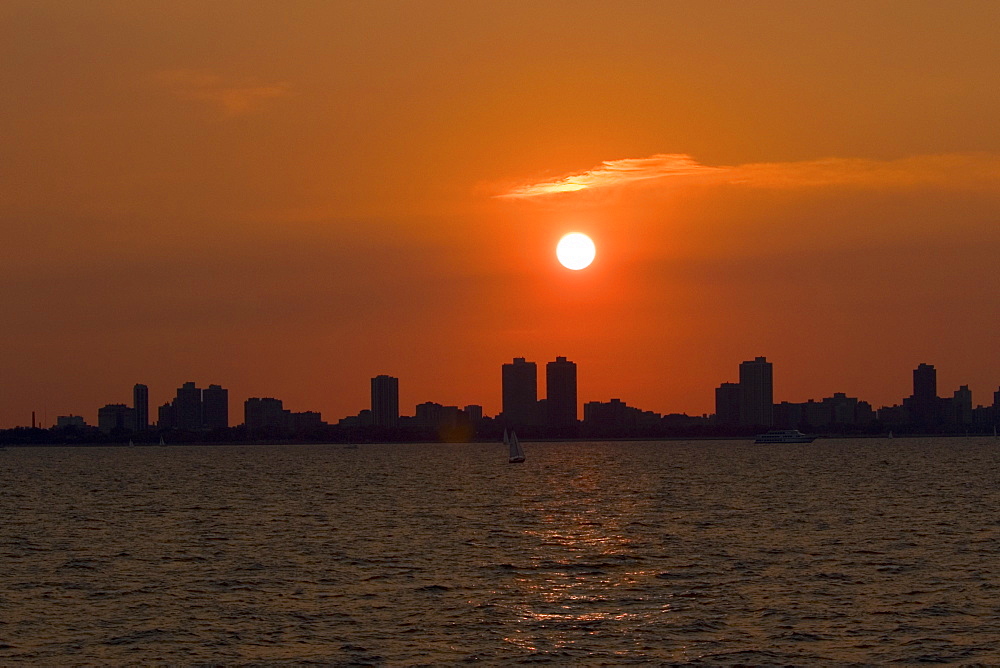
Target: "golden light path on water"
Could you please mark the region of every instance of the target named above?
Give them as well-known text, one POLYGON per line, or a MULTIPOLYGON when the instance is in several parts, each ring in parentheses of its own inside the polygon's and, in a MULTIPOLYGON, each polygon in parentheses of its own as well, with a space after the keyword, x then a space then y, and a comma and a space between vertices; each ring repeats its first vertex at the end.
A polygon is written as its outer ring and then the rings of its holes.
MULTIPOLYGON (((527 541, 537 543, 544 552, 566 555, 555 562, 538 556, 532 560, 537 573, 521 575, 514 580, 522 591, 519 598, 540 603, 525 603, 515 606, 516 614, 526 622, 541 623, 549 629, 545 643, 560 649, 578 644, 569 632, 558 638, 558 627, 562 625, 574 630, 590 622, 613 621, 618 622, 651 623, 657 616, 669 613, 670 603, 654 603, 628 611, 622 610, 616 590, 638 588, 640 583, 657 574, 654 570, 627 568, 613 573, 607 569, 612 562, 626 560, 635 548, 623 525, 646 510, 650 500, 623 494, 610 503, 582 507, 578 504, 555 503, 538 510, 537 522, 540 527, 523 530, 527 541), (584 556, 583 564, 574 560, 584 556)), ((566 486, 575 496, 592 498, 599 494, 602 483, 613 485, 614 481, 601 479, 601 467, 593 465, 578 469, 566 486)), ((534 652, 540 649, 530 629, 517 627, 504 640, 522 649, 534 652)))

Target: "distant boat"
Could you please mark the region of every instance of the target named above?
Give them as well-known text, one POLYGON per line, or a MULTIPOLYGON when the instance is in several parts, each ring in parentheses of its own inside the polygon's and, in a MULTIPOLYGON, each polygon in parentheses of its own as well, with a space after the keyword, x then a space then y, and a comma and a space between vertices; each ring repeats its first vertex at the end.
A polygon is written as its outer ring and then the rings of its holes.
POLYGON ((132 439, 130 439, 128 443, 128 446, 131 447, 135 447, 135 445, 132 439))
POLYGON ((757 436, 754 442, 759 444, 764 443, 809 443, 815 440, 816 436, 808 436, 797 430, 773 430, 757 436))
POLYGON ((162 435, 161 434, 159 441, 159 445, 163 446, 166 445, 164 439, 162 435))
POLYGON ((524 451, 517 437, 515 432, 511 431, 509 435, 505 428, 504 437, 504 443, 508 445, 509 453, 508 463, 523 463, 526 459, 524 451))
POLYGON ((894 438, 893 433, 891 430, 888 433, 888 437, 889 439, 893 439, 894 438))

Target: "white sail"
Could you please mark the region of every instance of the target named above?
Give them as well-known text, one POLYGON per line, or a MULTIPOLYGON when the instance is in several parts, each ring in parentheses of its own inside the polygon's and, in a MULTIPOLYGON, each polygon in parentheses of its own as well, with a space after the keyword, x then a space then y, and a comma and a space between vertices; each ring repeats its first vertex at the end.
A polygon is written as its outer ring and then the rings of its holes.
POLYGON ((525 461, 525 454, 522 448, 515 432, 511 432, 509 439, 507 438, 507 434, 505 430, 505 442, 507 442, 509 447, 509 463, 520 463, 525 461))

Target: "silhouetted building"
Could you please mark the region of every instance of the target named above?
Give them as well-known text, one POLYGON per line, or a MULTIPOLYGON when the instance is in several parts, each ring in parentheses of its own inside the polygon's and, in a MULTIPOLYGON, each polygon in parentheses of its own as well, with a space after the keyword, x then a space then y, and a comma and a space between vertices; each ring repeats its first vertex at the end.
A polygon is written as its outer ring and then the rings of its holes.
POLYGON ((508 427, 519 427, 537 425, 537 368, 535 362, 527 362, 524 357, 513 359, 512 363, 502 364, 502 408, 504 425, 508 427))
POLYGON ((174 429, 174 407, 172 402, 161 405, 158 408, 157 428, 161 430, 170 429, 174 429))
POLYGON ((196 386, 194 382, 186 382, 179 388, 173 401, 173 427, 182 430, 200 430, 203 424, 202 407, 202 390, 196 386))
POLYGON ((224 429, 229 427, 228 412, 228 390, 216 384, 212 384, 202 392, 202 420, 203 426, 209 429, 224 429))
POLYGON ((98 410, 98 428, 107 435, 116 432, 134 432, 136 428, 136 413, 134 409, 124 404, 108 404, 98 410))
POLYGON ((284 431, 287 427, 286 411, 284 410, 282 401, 274 398, 248 398, 244 403, 244 424, 250 431, 271 430, 284 431))
POLYGON ((771 426, 773 422, 773 375, 772 364, 768 362, 765 357, 757 357, 753 360, 742 362, 739 367, 740 403, 740 424, 748 426, 771 426))
POLYGON ((57 416, 56 426, 61 428, 68 427, 87 427, 86 422, 82 416, 71 415, 67 416, 57 416))
POLYGON ((423 429, 431 429, 438 430, 455 428, 463 421, 464 416, 457 406, 446 406, 433 402, 425 402, 415 407, 414 426, 423 429))
POLYGON ((878 408, 877 415, 879 423, 886 427, 894 427, 903 426, 909 424, 911 420, 909 410, 904 406, 895 405, 891 406, 878 408))
POLYGON ((932 365, 921 363, 913 372, 913 394, 903 402, 909 412, 912 423, 917 426, 928 427, 940 423, 940 401, 937 395, 936 378, 936 368, 932 365))
POLYGON ((326 425, 322 419, 321 413, 312 411, 305 411, 303 412, 290 412, 289 417, 289 426, 290 430, 293 434, 313 431, 326 425))
POLYGON ((483 418, 483 407, 478 405, 466 405, 462 410, 470 421, 474 423, 481 421, 483 418))
POLYGON ((867 426, 875 422, 875 413, 870 404, 853 397, 847 397, 845 393, 835 393, 832 397, 824 398, 822 402, 826 409, 826 413, 829 417, 829 424, 837 426, 867 426))
POLYGON ((371 409, 375 427, 392 428, 399 426, 399 400, 398 379, 387 375, 379 375, 371 379, 371 409))
POLYGON ((913 372, 913 398, 919 401, 931 403, 937 399, 936 376, 936 370, 934 366, 922 362, 913 372))
POLYGON ((973 412, 973 400, 972 393, 967 385, 963 385, 959 389, 955 391, 953 397, 950 401, 950 418, 952 423, 956 426, 961 428, 970 426, 973 422, 972 418, 973 412))
POLYGON ((373 415, 371 409, 363 409, 355 416, 350 416, 343 418, 338 421, 338 426, 346 428, 356 428, 371 427, 373 424, 373 415))
POLYGON ((627 435, 638 432, 647 432, 658 429, 661 425, 662 415, 629 406, 618 398, 614 398, 607 402, 587 402, 584 406, 583 426, 588 433, 600 436, 607 436, 619 434, 627 435))
POLYGON ((251 437, 284 437, 305 434, 325 426, 320 413, 311 411, 299 412, 292 412, 284 408, 281 400, 273 398, 248 398, 244 403, 244 425, 251 437))
POLYGON ((566 357, 560 356, 554 361, 546 364, 546 409, 549 427, 565 427, 575 425, 577 421, 577 366, 574 362, 568 361, 566 357))
POLYGON ((133 388, 133 408, 136 414, 136 429, 140 431, 146 431, 149 427, 149 410, 148 387, 143 384, 135 384, 133 388))
POLYGON ((740 385, 736 383, 722 383, 715 391, 715 412, 717 424, 724 425, 736 425, 740 423, 740 385))
POLYGON ((836 393, 831 397, 824 398, 820 401, 811 400, 801 403, 781 402, 773 407, 773 426, 786 429, 797 428, 814 429, 824 427, 828 428, 863 427, 872 424, 875 420, 875 414, 869 403, 848 396, 844 393, 836 393))

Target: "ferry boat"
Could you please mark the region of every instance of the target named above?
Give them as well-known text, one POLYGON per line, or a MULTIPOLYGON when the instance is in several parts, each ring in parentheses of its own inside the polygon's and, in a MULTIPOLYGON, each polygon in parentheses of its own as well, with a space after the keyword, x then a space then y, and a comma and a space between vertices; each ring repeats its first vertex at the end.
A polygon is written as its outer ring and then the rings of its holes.
POLYGON ((810 443, 814 441, 816 437, 807 435, 797 430, 774 430, 756 436, 755 443, 810 443))

